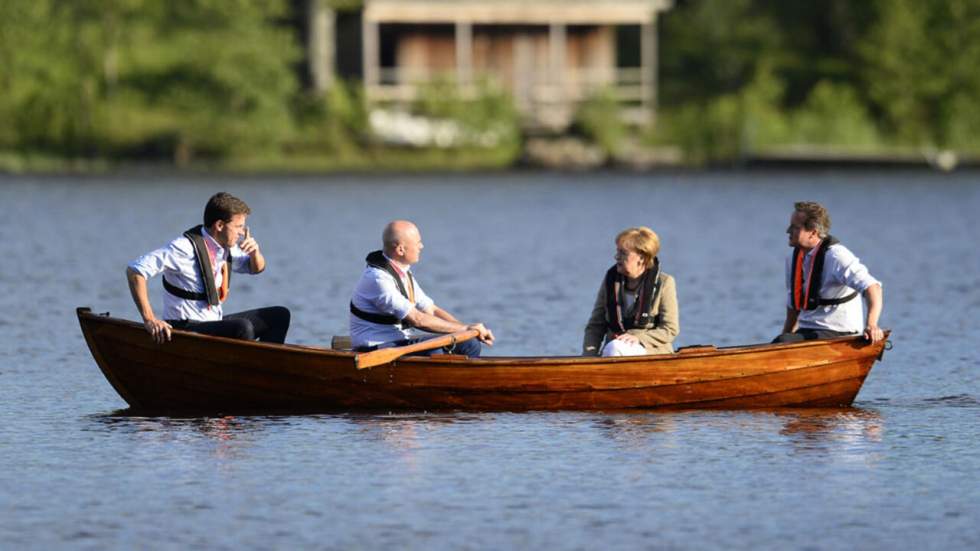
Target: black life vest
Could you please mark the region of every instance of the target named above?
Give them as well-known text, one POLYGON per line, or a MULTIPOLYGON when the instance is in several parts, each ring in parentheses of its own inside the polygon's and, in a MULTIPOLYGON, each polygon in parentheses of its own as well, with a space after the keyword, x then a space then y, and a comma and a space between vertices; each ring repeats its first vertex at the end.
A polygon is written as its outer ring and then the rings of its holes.
POLYGON ((623 295, 626 277, 618 272, 615 265, 608 270, 605 279, 606 303, 606 318, 608 330, 614 334, 621 334, 630 329, 651 329, 656 327, 661 323, 659 314, 651 316, 650 309, 661 292, 659 259, 655 258, 654 265, 643 273, 640 277, 641 282, 637 294, 633 316, 627 317, 623 300, 623 295))
MULTIPOLYGON (((414 279, 411 272, 407 272, 408 279, 412 288, 410 293, 404 285, 400 276, 388 259, 384 255, 382 250, 370 252, 365 259, 368 266, 383 270, 392 276, 396 283, 401 294, 407 299, 414 303, 414 279)), ((350 303, 350 312, 359 318, 372 323, 387 325, 395 325, 400 324, 407 327, 411 324, 406 320, 400 320, 394 316, 389 315, 366 312, 356 307, 352 300, 350 303)))
POLYGON ((223 281, 221 289, 216 286, 213 268, 205 241, 202 232, 203 225, 198 225, 184 232, 183 236, 189 239, 193 247, 195 257, 204 287, 205 292, 196 292, 183 289, 172 284, 163 276, 162 282, 165 289, 173 295, 186 300, 207 301, 210 306, 218 306, 226 299, 231 277, 230 262, 230 250, 226 251, 225 263, 222 268, 223 281))
POLYGON ((826 253, 829 247, 840 242, 832 236, 828 235, 821 241, 813 258, 808 280, 805 289, 803 285, 803 262, 807 251, 799 247, 794 248, 791 270, 791 278, 793 306, 797 311, 804 310, 813 310, 821 306, 836 305, 843 304, 857 297, 859 293, 855 292, 840 298, 830 299, 821 298, 819 294, 822 283, 822 274, 826 253))

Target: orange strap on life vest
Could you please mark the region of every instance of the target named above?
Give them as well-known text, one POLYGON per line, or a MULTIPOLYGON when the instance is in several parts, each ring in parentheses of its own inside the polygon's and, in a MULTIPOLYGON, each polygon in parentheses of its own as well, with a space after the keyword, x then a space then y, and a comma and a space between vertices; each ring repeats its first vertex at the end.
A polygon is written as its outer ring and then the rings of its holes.
POLYGON ((793 308, 798 311, 811 310, 821 306, 836 306, 847 302, 859 296, 859 292, 855 291, 843 297, 828 299, 820 296, 823 275, 824 258, 829 247, 839 243, 834 237, 827 235, 812 252, 811 264, 807 272, 804 289, 803 268, 803 262, 807 253, 800 249, 796 250, 793 257, 791 295, 793 308))
MULTIPOLYGON (((797 254, 793 279, 793 294, 794 308, 799 311, 804 310, 809 303, 810 283, 813 273, 814 266, 816 263, 816 258, 812 259, 807 275, 807 284, 805 289, 803 283, 803 265, 806 252, 800 248, 797 254)), ((822 243, 817 246, 817 252, 822 243)))
MULTIPOLYGON (((229 258, 225 258, 219 271, 222 277, 222 281, 217 291, 219 302, 222 303, 226 301, 229 294, 230 287, 230 256, 229 258)), ((212 268, 217 261, 217 252, 209 241, 205 239, 205 242, 212 268)))
POLYGON ((801 300, 804 293, 802 282, 802 268, 804 256, 804 251, 801 249, 797 254, 792 284, 793 294, 793 305, 796 310, 802 310, 805 303, 801 300))
POLYGON ((225 302, 228 296, 230 279, 229 275, 229 261, 225 261, 222 265, 221 271, 222 277, 222 282, 218 290, 218 297, 220 302, 225 302))

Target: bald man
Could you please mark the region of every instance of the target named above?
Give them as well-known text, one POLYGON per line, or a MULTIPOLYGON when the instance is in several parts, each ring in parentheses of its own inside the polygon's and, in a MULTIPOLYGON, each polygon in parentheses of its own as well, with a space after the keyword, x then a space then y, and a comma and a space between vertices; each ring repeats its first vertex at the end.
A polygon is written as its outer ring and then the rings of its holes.
MULTIPOLYGON (((419 230, 413 223, 405 220, 396 220, 385 226, 382 237, 383 249, 369 254, 366 259, 367 265, 353 292, 350 305, 350 330, 353 347, 359 351, 368 351, 386 347, 407 345, 434 337, 431 333, 442 334, 474 329, 479 332, 478 340, 470 340, 457 344, 452 352, 478 358, 482 349, 481 343, 492 345, 494 338, 492 332, 481 323, 468 324, 461 322, 445 310, 437 306, 425 293, 415 280, 410 268, 419 261, 423 245, 419 230)), ((443 349, 417 353, 424 356, 447 351, 443 349)))

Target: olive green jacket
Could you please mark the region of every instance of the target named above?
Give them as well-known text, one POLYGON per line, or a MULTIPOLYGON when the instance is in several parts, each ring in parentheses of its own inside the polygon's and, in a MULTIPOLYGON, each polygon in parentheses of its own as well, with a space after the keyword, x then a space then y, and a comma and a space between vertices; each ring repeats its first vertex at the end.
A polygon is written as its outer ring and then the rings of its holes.
MULTIPOLYGON (((661 272, 659 276, 661 291, 651 306, 650 312, 651 316, 660 315, 660 321, 657 327, 650 329, 629 329, 628 333, 636 336, 649 354, 666 354, 674 352, 672 344, 679 333, 679 316, 675 281, 673 277, 661 272)), ((608 331, 606 313, 606 297, 605 280, 601 285, 590 317, 585 329, 583 348, 583 356, 598 356, 603 344, 614 338, 613 333, 608 331)), ((632 315, 632 308, 627 314, 632 315)), ((639 301, 632 307, 636 308, 639 301)))

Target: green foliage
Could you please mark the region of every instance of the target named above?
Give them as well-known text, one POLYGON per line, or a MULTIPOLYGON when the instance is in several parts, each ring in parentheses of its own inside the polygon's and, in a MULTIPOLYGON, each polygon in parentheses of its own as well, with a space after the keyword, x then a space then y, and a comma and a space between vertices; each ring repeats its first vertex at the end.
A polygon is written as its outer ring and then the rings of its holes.
POLYGON ((980 154, 980 101, 976 95, 961 93, 956 95, 945 107, 945 117, 949 122, 946 128, 946 145, 951 148, 980 154))
POLYGON ((729 161, 762 147, 783 142, 789 134, 789 125, 780 107, 783 93, 783 85, 780 79, 773 74, 768 65, 761 65, 749 85, 738 92, 718 97, 699 103, 692 102, 665 114, 662 123, 665 127, 668 140, 673 141, 683 149, 689 161, 696 163, 729 161))
POLYGON ((0 133, 0 145, 25 149, 38 149, 70 156, 155 151, 187 160, 197 154, 218 156, 273 147, 290 132, 292 123, 286 106, 297 85, 290 66, 300 55, 292 32, 274 23, 285 15, 286 2, 195 0, 171 3, 148 0, 78 0, 70 3, 53 0, 9 0, 4 6, 13 16, 0 19, 0 60, 9 68, 0 79, 0 114, 12 114, 14 132, 0 133))
POLYGON ((740 109, 738 97, 734 95, 726 95, 701 103, 692 102, 664 113, 661 117, 660 125, 664 128, 665 141, 676 144, 681 147, 688 161, 696 164, 736 158, 740 151, 741 123, 740 109))
POLYGON ((516 157, 519 153, 521 135, 520 128, 520 116, 509 95, 491 82, 484 80, 479 81, 471 91, 465 91, 449 79, 437 79, 422 87, 413 108, 415 114, 434 119, 454 121, 462 126, 465 136, 465 142, 471 145, 500 148, 511 152, 516 157))
MULTIPOLYGON (((969 143, 974 140, 963 132, 964 116, 976 118, 976 110, 966 104, 980 100, 980 73, 975 69, 980 63, 980 3, 975 0, 937 0, 926 2, 911 0, 891 0, 882 4, 881 17, 864 41, 862 49, 868 94, 884 115, 884 122, 900 143, 946 146, 969 143)), ((969 122, 975 129, 980 119, 973 118, 969 122)))
POLYGON ((365 0, 320 0, 325 2, 329 7, 338 11, 354 11, 362 8, 365 0))
POLYGON ((296 115, 299 126, 299 135, 296 143, 300 149, 347 155, 353 155, 358 153, 368 125, 367 108, 361 86, 356 83, 348 83, 338 79, 324 95, 306 94, 300 96, 296 115))
POLYGON ((792 114, 793 143, 866 148, 880 144, 880 139, 877 130, 864 104, 851 85, 822 81, 814 87, 804 105, 796 112, 792 114))
POLYGON ((284 14, 282 3, 224 2, 217 0, 198 0, 194 2, 165 3, 159 14, 161 24, 154 25, 153 33, 157 38, 127 52, 127 69, 120 79, 120 84, 142 94, 143 109, 164 123, 156 132, 175 136, 178 150, 202 151, 217 155, 257 151, 277 145, 291 131, 291 119, 287 106, 298 85, 288 65, 297 59, 299 53, 292 33, 271 24, 271 20, 284 14))
POLYGON ((764 147, 785 142, 789 134, 789 125, 782 107, 785 85, 781 78, 776 75, 769 64, 758 65, 754 80, 739 93, 741 120, 740 150, 744 153, 764 147))
POLYGON ((737 92, 752 80, 758 64, 772 61, 784 54, 783 38, 776 22, 767 14, 758 1, 748 0, 693 0, 679 5, 663 16, 662 25, 660 74, 662 105, 669 107, 691 103, 704 103, 711 99, 737 92))
POLYGON ((627 127, 622 118, 620 105, 612 90, 604 89, 589 97, 579 108, 575 117, 574 125, 584 136, 597 145, 608 155, 614 155, 620 151, 628 132, 627 127))
POLYGON ((693 159, 711 159, 784 144, 854 147, 926 146, 977 150, 980 120, 980 32, 980 0, 875 0, 867 2, 831 0, 815 3, 786 2, 779 0, 688 0, 665 14, 661 42, 662 119, 668 121, 666 135, 675 137, 693 159))
MULTIPOLYGON (((340 83, 322 97, 299 91, 297 72, 302 53, 291 9, 306 6, 293 0, 6 0, 0 24, 0 129, 0 160, 9 167, 13 155, 26 160, 23 166, 49 166, 56 159, 71 159, 72 166, 95 166, 101 159, 168 158, 178 162, 271 159, 286 154, 343 158, 351 166, 383 165, 382 156, 408 163, 425 156, 425 164, 466 158, 509 162, 520 156, 519 116, 509 95, 486 81, 460 91, 450 80, 431 83, 412 107, 416 114, 457 124, 464 136, 450 152, 387 151, 370 141, 367 106, 360 85, 340 83)), ((659 19, 659 122, 655 139, 661 144, 679 144, 694 162, 722 161, 785 144, 859 148, 917 146, 980 150, 980 0, 824 0, 817 2, 774 0, 680 0, 659 19)), ((614 155, 628 145, 629 134, 610 90, 586 100, 576 115, 575 129, 614 155)), ((363 0, 317 0, 340 12, 363 8, 363 0)))

